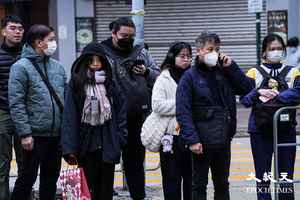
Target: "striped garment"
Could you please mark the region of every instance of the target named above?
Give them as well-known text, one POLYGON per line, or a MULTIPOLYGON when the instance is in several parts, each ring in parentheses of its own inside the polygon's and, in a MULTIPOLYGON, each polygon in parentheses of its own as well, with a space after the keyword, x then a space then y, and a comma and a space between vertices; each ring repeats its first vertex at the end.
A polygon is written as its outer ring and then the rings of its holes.
MULTIPOLYGON (((255 81, 256 88, 259 88, 263 80, 263 76, 260 73, 256 68, 252 68, 245 74, 249 77, 254 79, 255 81)), ((285 80, 290 88, 292 88, 294 84, 295 78, 300 75, 300 73, 299 69, 295 68, 292 68, 285 78, 285 80)), ((262 64, 261 67, 268 73, 270 73, 271 69, 268 68, 262 64)), ((283 64, 281 68, 278 69, 279 74, 281 71, 286 65, 283 64)))

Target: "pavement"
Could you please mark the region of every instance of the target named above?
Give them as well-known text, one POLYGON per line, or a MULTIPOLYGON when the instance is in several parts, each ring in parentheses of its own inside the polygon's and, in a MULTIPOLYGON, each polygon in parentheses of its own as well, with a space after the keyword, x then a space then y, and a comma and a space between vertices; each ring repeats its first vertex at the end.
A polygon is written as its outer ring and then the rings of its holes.
MULTIPOLYGON (((255 186, 255 182, 246 180, 253 171, 254 174, 254 168, 247 128, 248 118, 250 110, 238 105, 237 116, 238 124, 236 137, 232 140, 232 154, 230 174, 230 191, 232 200, 249 200, 256 199, 255 186)), ((146 169, 146 186, 147 200, 163 200, 162 184, 160 168, 159 167, 159 155, 156 153, 147 152, 145 165, 146 169)), ((130 200, 128 191, 123 189, 123 177, 121 172, 115 172, 115 181, 114 186, 119 195, 114 197, 114 200, 130 200)), ((300 180, 300 146, 297 149, 298 154, 296 158, 295 171, 295 179, 300 180)), ((208 186, 208 200, 213 200, 213 186, 210 179, 208 186)), ((13 160, 12 165, 11 175, 15 176, 17 170, 15 160, 13 160)), ((295 184, 295 197, 300 196, 300 184, 295 184)), ((12 189, 16 177, 11 177, 10 185, 12 189)), ((64 169, 68 166, 64 161, 61 168, 64 169)), ((38 179, 33 189, 38 190, 38 179)), ((117 165, 116 170, 120 170, 120 165, 117 165)), ((300 141, 300 135, 297 138, 298 144, 300 141)), ((59 183, 57 188, 60 188, 59 183)))

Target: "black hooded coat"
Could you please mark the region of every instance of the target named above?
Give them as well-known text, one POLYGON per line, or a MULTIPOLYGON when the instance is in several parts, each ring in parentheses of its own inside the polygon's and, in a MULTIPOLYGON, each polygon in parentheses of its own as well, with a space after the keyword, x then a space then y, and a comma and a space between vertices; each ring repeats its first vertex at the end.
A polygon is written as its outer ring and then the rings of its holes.
POLYGON ((100 156, 104 162, 113 163, 119 163, 121 151, 122 147, 126 144, 127 138, 126 120, 127 108, 125 98, 121 91, 113 82, 111 78, 111 68, 105 56, 105 52, 104 51, 99 43, 94 42, 85 47, 80 57, 73 63, 72 70, 71 79, 69 83, 66 95, 65 106, 63 117, 63 122, 61 136, 61 141, 64 158, 68 158, 68 155, 75 154, 79 160, 83 160, 84 156, 86 153, 98 151, 102 154, 100 156), (77 81, 80 77, 80 71, 85 67, 87 67, 85 61, 87 56, 97 55, 101 57, 102 65, 105 66, 106 76, 106 80, 104 84, 111 104, 112 115, 112 119, 107 121, 102 125, 96 126, 92 126, 81 122, 82 112, 85 99, 85 94, 83 88, 83 86, 86 81, 81 82, 77 81))

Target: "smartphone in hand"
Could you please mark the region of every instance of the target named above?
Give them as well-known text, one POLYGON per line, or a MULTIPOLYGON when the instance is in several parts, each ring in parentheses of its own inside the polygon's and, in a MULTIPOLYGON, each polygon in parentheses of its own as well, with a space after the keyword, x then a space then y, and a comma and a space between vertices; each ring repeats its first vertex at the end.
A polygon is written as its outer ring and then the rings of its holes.
POLYGON ((143 65, 145 64, 144 60, 140 59, 138 59, 134 61, 134 66, 143 65))
POLYGON ((219 52, 217 64, 219 67, 223 67, 224 60, 221 58, 221 54, 219 52))

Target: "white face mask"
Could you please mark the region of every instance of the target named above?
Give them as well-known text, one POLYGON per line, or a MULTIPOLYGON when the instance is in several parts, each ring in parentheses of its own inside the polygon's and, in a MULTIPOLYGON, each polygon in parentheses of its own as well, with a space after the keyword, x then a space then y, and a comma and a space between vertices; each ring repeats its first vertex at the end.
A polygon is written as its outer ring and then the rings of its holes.
POLYGON ((48 48, 43 50, 46 55, 49 56, 53 55, 57 48, 57 44, 55 40, 51 41, 47 41, 49 42, 47 44, 48 48))
POLYGON ((273 50, 275 51, 271 51, 267 52, 267 56, 266 54, 267 59, 273 63, 278 63, 283 60, 283 51, 281 50, 273 50))
POLYGON ((218 57, 218 53, 215 51, 205 54, 204 58, 204 62, 208 67, 212 67, 217 65, 218 57))

